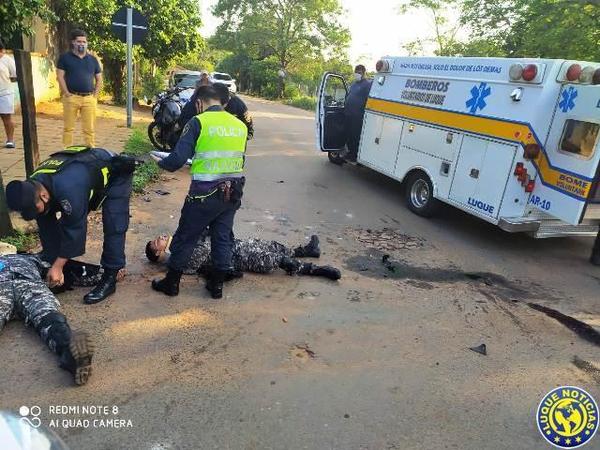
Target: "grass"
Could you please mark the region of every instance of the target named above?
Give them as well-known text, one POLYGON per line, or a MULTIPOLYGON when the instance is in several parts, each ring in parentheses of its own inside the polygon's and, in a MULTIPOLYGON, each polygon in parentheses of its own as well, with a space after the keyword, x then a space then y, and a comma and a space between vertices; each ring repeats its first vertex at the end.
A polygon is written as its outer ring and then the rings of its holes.
MULTIPOLYGON (((146 133, 146 129, 141 127, 136 127, 125 144, 124 149, 124 153, 143 159, 147 158, 147 154, 154 149, 146 133)), ((134 174, 133 181, 133 191, 137 193, 142 193, 147 185, 158 180, 160 172, 158 165, 152 160, 146 160, 144 164, 137 168, 134 174)))
POLYGON ((301 96, 296 98, 284 101, 285 104, 302 109, 310 111, 314 111, 316 107, 317 101, 316 97, 305 96, 301 96))
POLYGON ((39 237, 37 232, 24 232, 15 229, 12 235, 2 237, 1 241, 15 246, 19 252, 30 252, 34 250, 37 246, 39 242, 39 237))

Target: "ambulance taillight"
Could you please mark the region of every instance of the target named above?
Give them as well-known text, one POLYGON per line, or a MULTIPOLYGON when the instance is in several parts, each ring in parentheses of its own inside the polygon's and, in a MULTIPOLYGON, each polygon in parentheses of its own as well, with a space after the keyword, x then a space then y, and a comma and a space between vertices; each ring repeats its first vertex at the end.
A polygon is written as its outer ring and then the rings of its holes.
POLYGON ((536 77, 538 73, 538 69, 536 65, 534 64, 528 64, 523 68, 522 79, 529 82, 534 80, 536 77))
POLYGON ((528 181, 529 175, 528 177, 527 169, 525 168, 523 168, 522 172, 518 175, 517 179, 523 184, 521 185, 525 185, 528 181))
POLYGON ((592 84, 596 85, 600 84, 600 68, 595 70, 592 80, 592 84))
POLYGON ((531 181, 528 181, 525 187, 525 192, 529 193, 533 192, 533 191, 535 187, 535 181, 533 180, 529 180, 531 181))
POLYGON ((524 149, 524 155, 523 155, 525 159, 533 160, 537 158, 541 151, 540 145, 536 144, 527 144, 524 149))
POLYGON ((582 69, 581 73, 579 77, 579 82, 582 83, 591 83, 594 75, 595 71, 594 67, 588 66, 583 69, 582 69))
POLYGON ((582 71, 582 67, 578 64, 572 64, 568 69, 565 76, 567 81, 573 82, 574 81, 578 81, 582 71))
POLYGON ((514 173, 515 176, 519 176, 522 175, 523 171, 525 170, 524 165, 524 164, 519 162, 516 165, 514 173))

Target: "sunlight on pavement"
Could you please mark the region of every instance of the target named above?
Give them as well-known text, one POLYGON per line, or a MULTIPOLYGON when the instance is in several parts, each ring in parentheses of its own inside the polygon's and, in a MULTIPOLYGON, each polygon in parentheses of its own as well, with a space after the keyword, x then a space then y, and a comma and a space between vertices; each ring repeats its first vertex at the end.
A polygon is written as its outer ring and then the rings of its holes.
POLYGON ((118 337, 132 337, 141 338, 156 334, 165 330, 173 331, 179 329, 184 329, 202 325, 210 324, 213 326, 219 322, 213 316, 199 309, 189 309, 180 313, 163 316, 139 319, 116 324, 110 328, 112 333, 118 337))

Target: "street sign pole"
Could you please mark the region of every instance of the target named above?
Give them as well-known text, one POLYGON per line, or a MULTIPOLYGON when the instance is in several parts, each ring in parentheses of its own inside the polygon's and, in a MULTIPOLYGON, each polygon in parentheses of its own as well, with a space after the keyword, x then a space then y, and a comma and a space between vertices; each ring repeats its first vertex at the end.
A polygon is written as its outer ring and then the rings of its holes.
POLYGON ((132 39, 133 29, 132 8, 127 8, 127 28, 126 32, 127 38, 127 127, 131 129, 132 123, 132 105, 133 107, 132 90, 133 79, 132 72, 132 45, 133 47, 132 39))

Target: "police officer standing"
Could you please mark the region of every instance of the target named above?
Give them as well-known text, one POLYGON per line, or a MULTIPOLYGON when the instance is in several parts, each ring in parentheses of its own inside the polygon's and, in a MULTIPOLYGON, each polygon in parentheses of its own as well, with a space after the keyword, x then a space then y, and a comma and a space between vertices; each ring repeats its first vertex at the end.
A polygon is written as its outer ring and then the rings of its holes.
POLYGON ((189 158, 193 159, 191 169, 192 180, 188 195, 183 206, 178 227, 170 246, 171 254, 168 265, 169 269, 165 279, 152 281, 152 288, 172 297, 178 295, 180 278, 187 266, 199 238, 208 225, 211 238, 211 255, 212 267, 210 271, 207 287, 215 299, 222 297, 223 282, 231 267, 233 246, 232 231, 235 213, 240 208, 244 182, 243 172, 247 135, 247 129, 243 122, 223 110, 219 93, 212 86, 203 86, 197 89, 196 109, 199 114, 191 119, 186 125, 174 151, 165 159, 156 158, 161 168, 171 171, 179 170, 189 158))
POLYGON ((68 260, 85 254, 88 212, 102 206, 102 212, 104 239, 101 263, 104 272, 99 282, 84 298, 84 303, 89 304, 100 302, 116 291, 117 272, 125 266, 125 237, 129 222, 129 204, 132 187, 132 175, 135 168, 135 161, 100 148, 70 147, 64 150, 53 154, 49 160, 43 161, 27 181, 11 181, 5 189, 9 208, 20 212, 25 220, 37 220, 41 243, 43 248, 41 258, 52 265, 46 276, 51 287, 60 286, 64 283, 63 269, 68 260))

